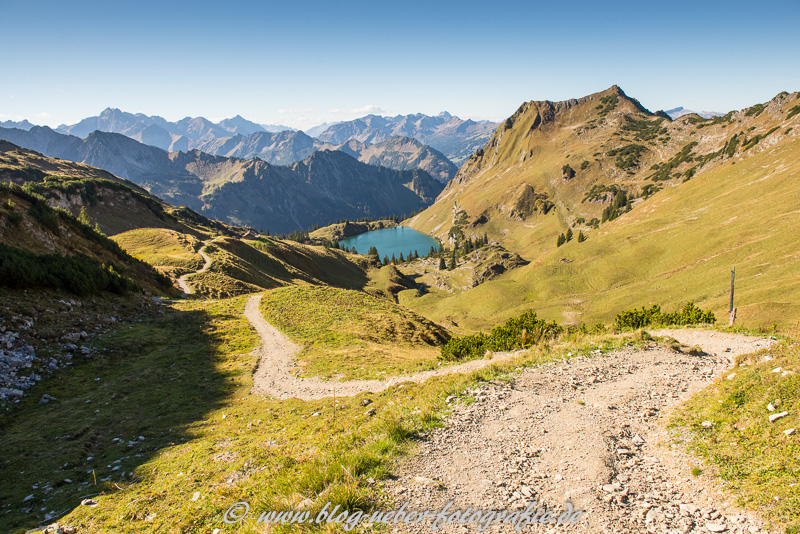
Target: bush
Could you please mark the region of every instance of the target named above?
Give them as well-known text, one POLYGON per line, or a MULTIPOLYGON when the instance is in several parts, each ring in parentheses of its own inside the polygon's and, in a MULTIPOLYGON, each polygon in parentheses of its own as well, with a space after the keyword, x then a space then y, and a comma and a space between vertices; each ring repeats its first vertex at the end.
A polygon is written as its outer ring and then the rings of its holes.
POLYGON ((626 170, 638 166, 641 155, 648 150, 645 146, 637 144, 632 144, 608 151, 606 155, 612 157, 616 156, 615 162, 615 166, 623 170, 626 170))
POLYGON ((714 314, 709 311, 704 311, 698 307, 692 302, 688 302, 682 309, 672 313, 662 312, 660 305, 654 305, 650 308, 641 307, 641 310, 627 310, 615 316, 615 325, 617 329, 630 328, 636 329, 651 325, 678 325, 701 324, 713 324, 716 320, 714 314))
POLYGON ((573 169, 572 169, 570 165, 566 164, 562 167, 562 173, 563 177, 567 180, 569 180, 575 177, 576 173, 577 172, 573 169))
POLYGON ((13 288, 44 288, 64 290, 83 296, 108 291, 120 294, 136 291, 137 287, 131 280, 118 274, 112 266, 101 265, 94 260, 81 254, 70 256, 63 256, 59 254, 48 254, 38 255, 21 248, 0 244, 0 285, 13 288))
POLYGON ((552 339, 559 335, 563 329, 554 322, 550 323, 537 318, 536 312, 527 312, 518 317, 510 319, 504 324, 496 327, 487 335, 482 333, 469 336, 453 336, 441 349, 440 360, 455 361, 466 359, 482 357, 486 351, 498 352, 526 348, 545 340, 552 339))

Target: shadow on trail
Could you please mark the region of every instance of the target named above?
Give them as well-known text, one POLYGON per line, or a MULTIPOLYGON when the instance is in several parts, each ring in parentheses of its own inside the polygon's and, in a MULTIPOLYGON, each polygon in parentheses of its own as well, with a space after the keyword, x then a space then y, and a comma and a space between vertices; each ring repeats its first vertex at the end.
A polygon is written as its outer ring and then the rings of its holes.
POLYGON ((52 522, 78 506, 88 496, 116 491, 114 484, 130 481, 131 473, 167 446, 191 441, 190 427, 222 404, 234 386, 214 365, 214 348, 220 341, 210 327, 210 317, 205 311, 181 311, 166 309, 164 313, 139 323, 121 325, 98 344, 103 350, 91 360, 43 381, 21 402, 0 418, 0 493, 0 532, 19 532, 52 522), (37 403, 44 393, 58 399, 43 405, 37 403))

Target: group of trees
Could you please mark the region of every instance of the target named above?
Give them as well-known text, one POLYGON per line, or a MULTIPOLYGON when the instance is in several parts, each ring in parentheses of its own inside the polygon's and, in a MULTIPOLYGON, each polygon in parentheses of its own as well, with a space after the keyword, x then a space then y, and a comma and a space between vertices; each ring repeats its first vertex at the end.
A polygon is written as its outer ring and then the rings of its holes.
MULTIPOLYGON (((572 230, 573 229, 569 228, 566 233, 561 233, 557 239, 557 248, 572 240, 574 235, 572 230)), ((577 239, 578 242, 583 242, 588 238, 580 230, 577 239)))

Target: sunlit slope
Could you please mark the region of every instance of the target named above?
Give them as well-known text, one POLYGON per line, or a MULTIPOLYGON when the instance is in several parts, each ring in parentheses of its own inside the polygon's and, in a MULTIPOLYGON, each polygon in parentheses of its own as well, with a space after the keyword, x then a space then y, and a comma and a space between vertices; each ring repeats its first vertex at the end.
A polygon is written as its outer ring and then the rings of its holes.
MULTIPOLYGON (((559 248, 542 242, 537 253, 528 256, 532 263, 466 292, 448 297, 436 292, 416 299, 409 291, 402 294, 400 301, 435 320, 450 319, 465 328, 480 329, 530 309, 539 311, 541 315, 561 321, 582 322, 609 321, 619 310, 655 303, 671 308, 690 300, 714 311, 719 319, 727 321, 728 295, 731 267, 736 267, 736 305, 739 309, 737 323, 749 326, 789 325, 800 318, 800 198, 800 140, 786 135, 761 152, 735 157, 694 177, 691 181, 664 190, 636 204, 633 210, 587 234, 589 239, 581 244, 574 240, 559 248)), ((524 222, 514 226, 506 221, 521 250, 526 250, 523 240, 557 226, 555 215, 550 223, 543 223, 523 234, 524 222)))
POLYGON ((528 102, 499 127, 488 144, 469 159, 433 205, 407 222, 414 228, 434 235, 445 242, 457 212, 464 210, 471 225, 464 234, 481 235, 485 232, 510 250, 530 259, 553 248, 558 235, 569 227, 590 234, 597 230, 589 223, 596 218, 599 226, 604 212, 623 190, 634 206, 654 191, 676 187, 733 160, 754 156, 800 134, 800 100, 797 93, 782 93, 768 102, 709 121, 691 114, 672 121, 651 113, 615 86, 603 92, 564 102, 528 102))

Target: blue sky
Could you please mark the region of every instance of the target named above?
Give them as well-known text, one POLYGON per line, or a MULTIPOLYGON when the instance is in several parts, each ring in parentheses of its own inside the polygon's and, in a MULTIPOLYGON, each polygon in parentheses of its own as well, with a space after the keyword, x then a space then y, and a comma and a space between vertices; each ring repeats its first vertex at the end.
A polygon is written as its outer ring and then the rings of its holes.
POLYGON ((0 96, 0 121, 26 118, 37 124, 72 123, 110 107, 173 119, 201 115, 216 120, 239 114, 254 121, 306 128, 322 122, 352 119, 372 111, 379 114, 436 113, 445 110, 465 118, 500 120, 508 116, 524 101, 581 97, 617 84, 651 110, 682 106, 696 110, 729 111, 771 99, 777 92, 800 90, 800 5, 798 1, 587 2, 439 1, 369 2, 347 1, 291 1, 160 2, 0 0, 0 45, 5 53, 0 96))

